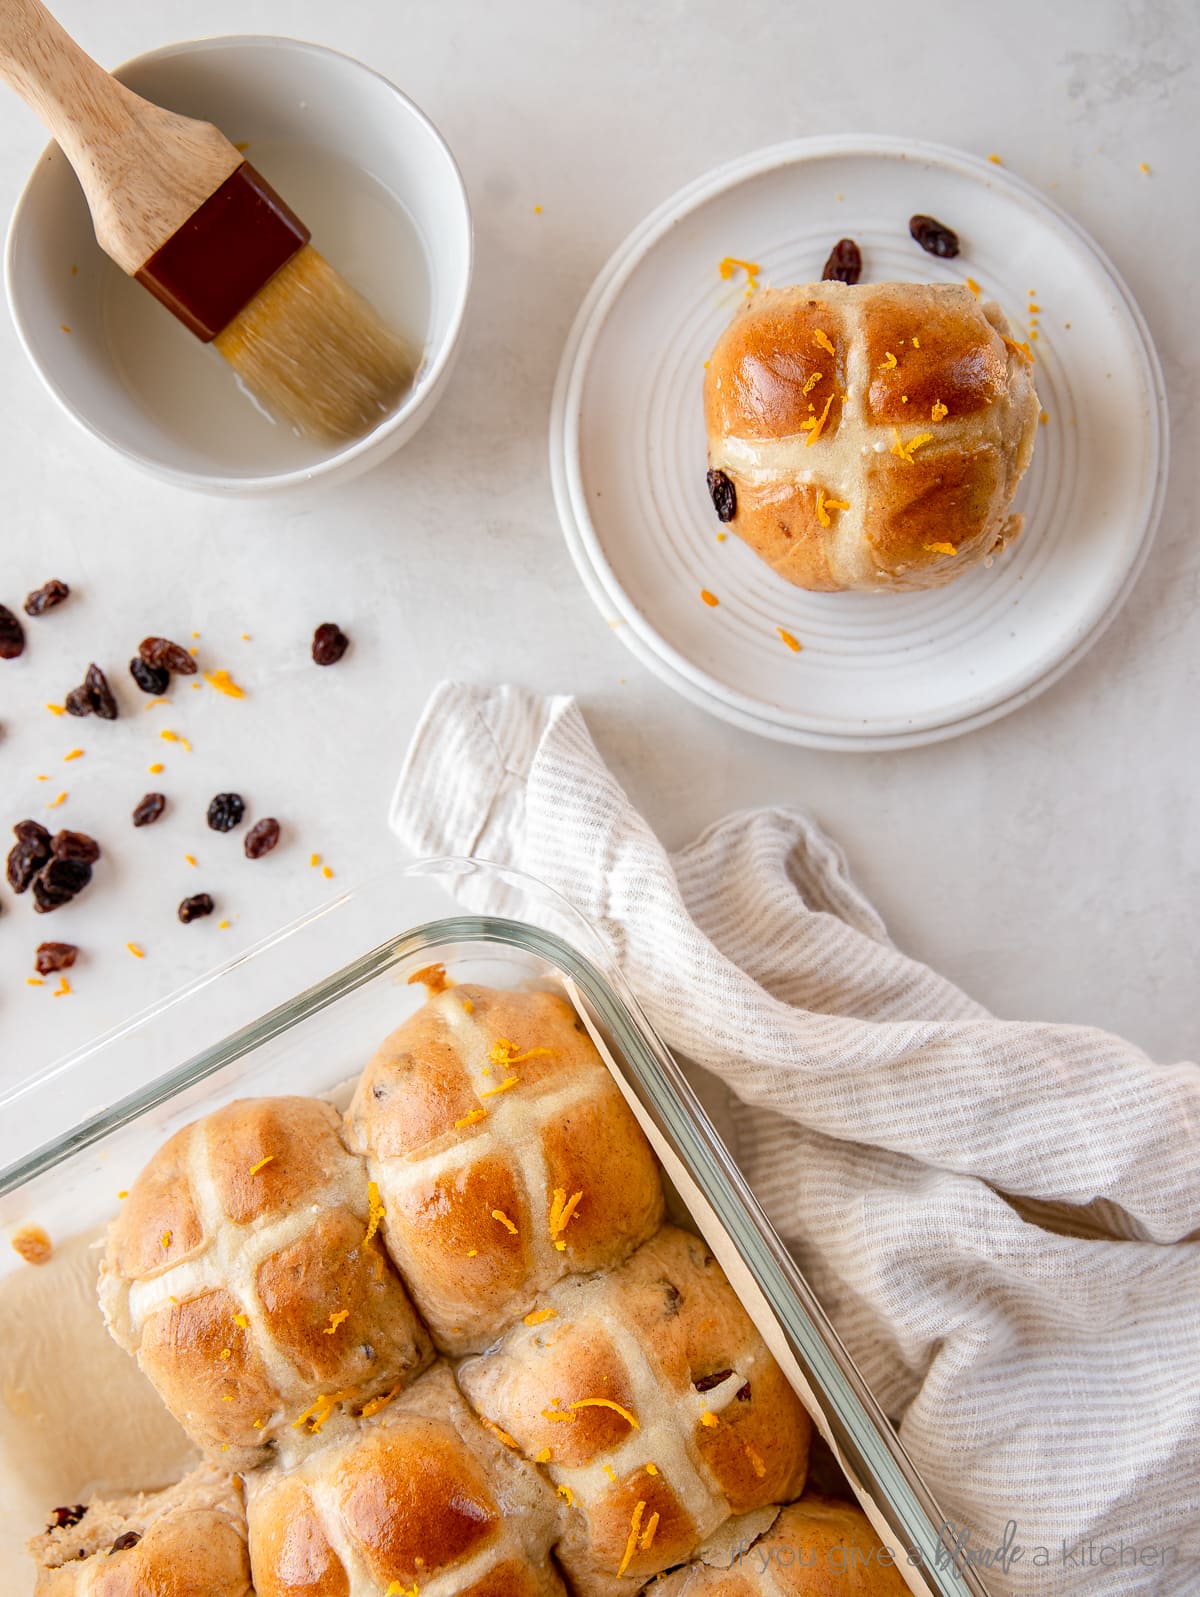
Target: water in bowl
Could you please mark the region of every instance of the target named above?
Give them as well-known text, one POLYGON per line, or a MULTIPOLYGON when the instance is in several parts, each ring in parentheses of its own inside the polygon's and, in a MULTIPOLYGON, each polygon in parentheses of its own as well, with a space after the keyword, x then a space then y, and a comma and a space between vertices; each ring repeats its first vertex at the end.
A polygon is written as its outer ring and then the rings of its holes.
MULTIPOLYGON (((125 386, 157 425, 232 475, 254 475, 305 468, 335 453, 269 418, 240 387, 228 363, 179 324, 142 288, 107 260, 101 292, 103 324, 112 362, 125 386)), ((263 141, 245 149, 248 158, 312 230, 312 243, 350 283, 367 297, 393 329, 420 351, 426 343, 430 312, 430 280, 426 254, 416 226, 400 200, 376 178, 331 153, 314 147, 263 141)))

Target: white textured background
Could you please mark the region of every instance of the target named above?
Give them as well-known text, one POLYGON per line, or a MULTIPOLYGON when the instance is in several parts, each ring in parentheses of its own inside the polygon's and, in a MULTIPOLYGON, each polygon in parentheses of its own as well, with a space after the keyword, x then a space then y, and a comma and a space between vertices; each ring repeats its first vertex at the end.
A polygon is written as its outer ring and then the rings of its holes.
MULTIPOLYGON (((476 216, 477 285, 460 366, 439 412, 413 444, 368 479, 290 505, 213 503, 143 481, 78 434, 42 391, 0 315, 0 600, 16 608, 30 588, 59 575, 77 591, 68 607, 30 626, 26 659, 0 666, 0 821, 36 814, 61 787, 71 798, 51 819, 96 833, 108 851, 84 900, 47 919, 0 887, 0 1082, 34 1069, 375 869, 393 853, 384 814, 402 749, 430 686, 444 675, 579 693, 600 746, 668 842, 682 842, 728 808, 772 802, 805 805, 839 839, 898 940, 1004 1015, 1072 1019, 1116 1027, 1163 1056, 1194 1050, 1195 951, 1200 920, 1200 652, 1195 279, 1200 257, 1197 49, 1200 13, 1188 0, 1023 0, 908 9, 885 0, 828 5, 454 0, 420 6, 304 0, 58 0, 60 17, 105 64, 177 38, 236 31, 289 32, 353 52, 396 80, 439 124, 462 164, 476 216), (731 155, 794 135, 859 130, 909 134, 991 153, 1048 192, 1100 240, 1141 301, 1164 360, 1173 413, 1174 474, 1160 539, 1129 606, 1087 662, 1045 696, 996 726, 926 750, 865 757, 804 752, 758 742, 677 701, 634 662, 585 596, 561 542, 549 489, 545 434, 550 391, 565 331, 592 276, 632 224, 676 187, 731 155), (178 688, 174 708, 144 713, 124 663, 147 631, 200 642, 204 664, 232 669, 251 695, 243 704, 178 688), (256 866, 202 824, 208 797, 230 787, 287 825, 287 846, 256 866), (74 685, 91 657, 108 667, 130 714, 115 725, 54 719, 41 707, 74 685), (25 985, 36 942, 52 935, 85 947, 68 1000, 25 985), (336 618, 355 641, 341 667, 317 672, 306 655, 313 624, 336 618), (207 887, 234 925, 176 923, 178 899, 207 887), (171 820, 135 834, 127 811, 154 784, 171 794, 171 820), (193 739, 190 757, 154 738, 164 723, 193 739), (331 883, 307 865, 315 849, 337 870, 331 883)), ((32 116, 11 97, 0 99, 0 209, 6 216, 44 139, 32 116)))

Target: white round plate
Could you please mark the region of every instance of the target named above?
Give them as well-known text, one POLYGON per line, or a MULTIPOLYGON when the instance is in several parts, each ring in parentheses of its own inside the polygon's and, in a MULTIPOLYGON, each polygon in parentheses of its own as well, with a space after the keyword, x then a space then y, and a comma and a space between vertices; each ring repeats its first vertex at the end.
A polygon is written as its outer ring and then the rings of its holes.
POLYGON ((551 464, 556 502, 571 552, 594 600, 632 651, 681 694, 729 721, 776 739, 840 750, 879 750, 943 739, 993 720, 1032 698, 1083 656, 1127 597, 1152 541, 1166 481, 1166 409, 1161 371, 1141 313, 1118 274, 1093 242, 1046 198, 995 164, 940 146, 869 136, 799 140, 740 158, 682 190, 639 225, 606 265, 580 309, 560 366, 551 419, 551 464), (747 289, 743 271, 724 281, 718 268, 725 256, 758 263, 760 283, 779 286, 818 279, 830 247, 846 235, 864 252, 863 280, 976 281, 1025 339, 1036 313, 1035 381, 1047 418, 1014 506, 1025 514, 1025 531, 1012 547, 942 590, 911 594, 814 594, 786 584, 731 532, 724 541, 706 491, 702 366, 747 289), (959 232, 963 252, 952 262, 926 255, 909 237, 907 222, 915 212, 931 214, 959 232), (799 639, 801 652, 788 650, 779 628, 799 639))

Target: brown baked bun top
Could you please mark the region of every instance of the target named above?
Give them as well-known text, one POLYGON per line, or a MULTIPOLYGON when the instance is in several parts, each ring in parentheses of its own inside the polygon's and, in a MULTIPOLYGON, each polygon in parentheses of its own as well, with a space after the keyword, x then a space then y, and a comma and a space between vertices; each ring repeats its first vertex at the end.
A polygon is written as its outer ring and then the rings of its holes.
POLYGON ((99 1294, 111 1334, 137 1361, 196 1444, 238 1467, 261 1461, 265 1446, 301 1427, 320 1424, 338 1402, 365 1402, 398 1386, 427 1364, 433 1351, 377 1234, 381 1218, 363 1163, 343 1146, 339 1114, 325 1101, 296 1097, 238 1101, 187 1127, 164 1144, 134 1184, 109 1232, 99 1294))
POLYGON ((492 1350, 460 1366, 459 1382, 475 1409, 511 1437, 526 1456, 542 1464, 572 1505, 560 1557, 575 1589, 589 1597, 622 1591, 691 1556, 729 1517, 795 1496, 804 1485, 811 1425, 806 1414, 703 1241, 668 1225, 614 1272, 585 1278, 571 1277, 550 1288, 533 1312, 492 1350))
POLYGON ((375 1419, 337 1423, 314 1449, 287 1470, 275 1465, 248 1478, 251 1559, 257 1597, 384 1597, 397 1591, 472 1597, 562 1597, 563 1588, 549 1554, 559 1529, 558 1502, 537 1471, 476 1420, 463 1401, 447 1368, 438 1367, 422 1378, 375 1419))
POLYGON ((710 471, 724 474, 714 493, 733 529, 785 579, 808 589, 892 590, 940 586, 995 551, 1020 530, 1008 507, 1032 455, 1039 417, 1031 357, 1016 343, 997 305, 979 303, 965 286, 892 283, 853 286, 829 282, 755 293, 719 338, 705 373, 704 392, 710 471))
POLYGON ((346 1120, 350 1143, 364 1153, 386 1206, 386 1241, 441 1349, 454 1354, 481 1350, 530 1307, 540 1291, 568 1272, 601 1270, 618 1263, 657 1228, 662 1216, 662 1187, 654 1156, 616 1085, 571 1006, 551 992, 512 992, 462 984, 440 992, 383 1043, 362 1076, 346 1120))
POLYGON ((168 1490, 146 1495, 93 1500, 77 1523, 56 1528, 31 1541, 29 1550, 37 1566, 35 1597, 195 1597, 253 1597, 247 1547, 246 1517, 239 1482, 211 1467, 201 1467, 168 1490))
POLYGON ((647 1597, 907 1597, 909 1590, 890 1551, 882 1545, 862 1510, 845 1502, 807 1494, 800 1501, 783 1509, 769 1531, 747 1548, 735 1543, 733 1563, 725 1570, 698 1563, 669 1574, 647 1588, 647 1597))

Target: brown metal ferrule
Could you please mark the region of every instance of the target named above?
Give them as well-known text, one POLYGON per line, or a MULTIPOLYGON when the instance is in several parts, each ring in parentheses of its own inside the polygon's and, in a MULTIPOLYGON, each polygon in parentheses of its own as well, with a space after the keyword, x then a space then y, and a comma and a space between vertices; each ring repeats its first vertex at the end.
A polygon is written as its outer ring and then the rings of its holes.
POLYGON ((248 161, 243 163, 146 262, 135 277, 202 341, 212 341, 260 291, 266 282, 310 240, 310 232, 248 161))

